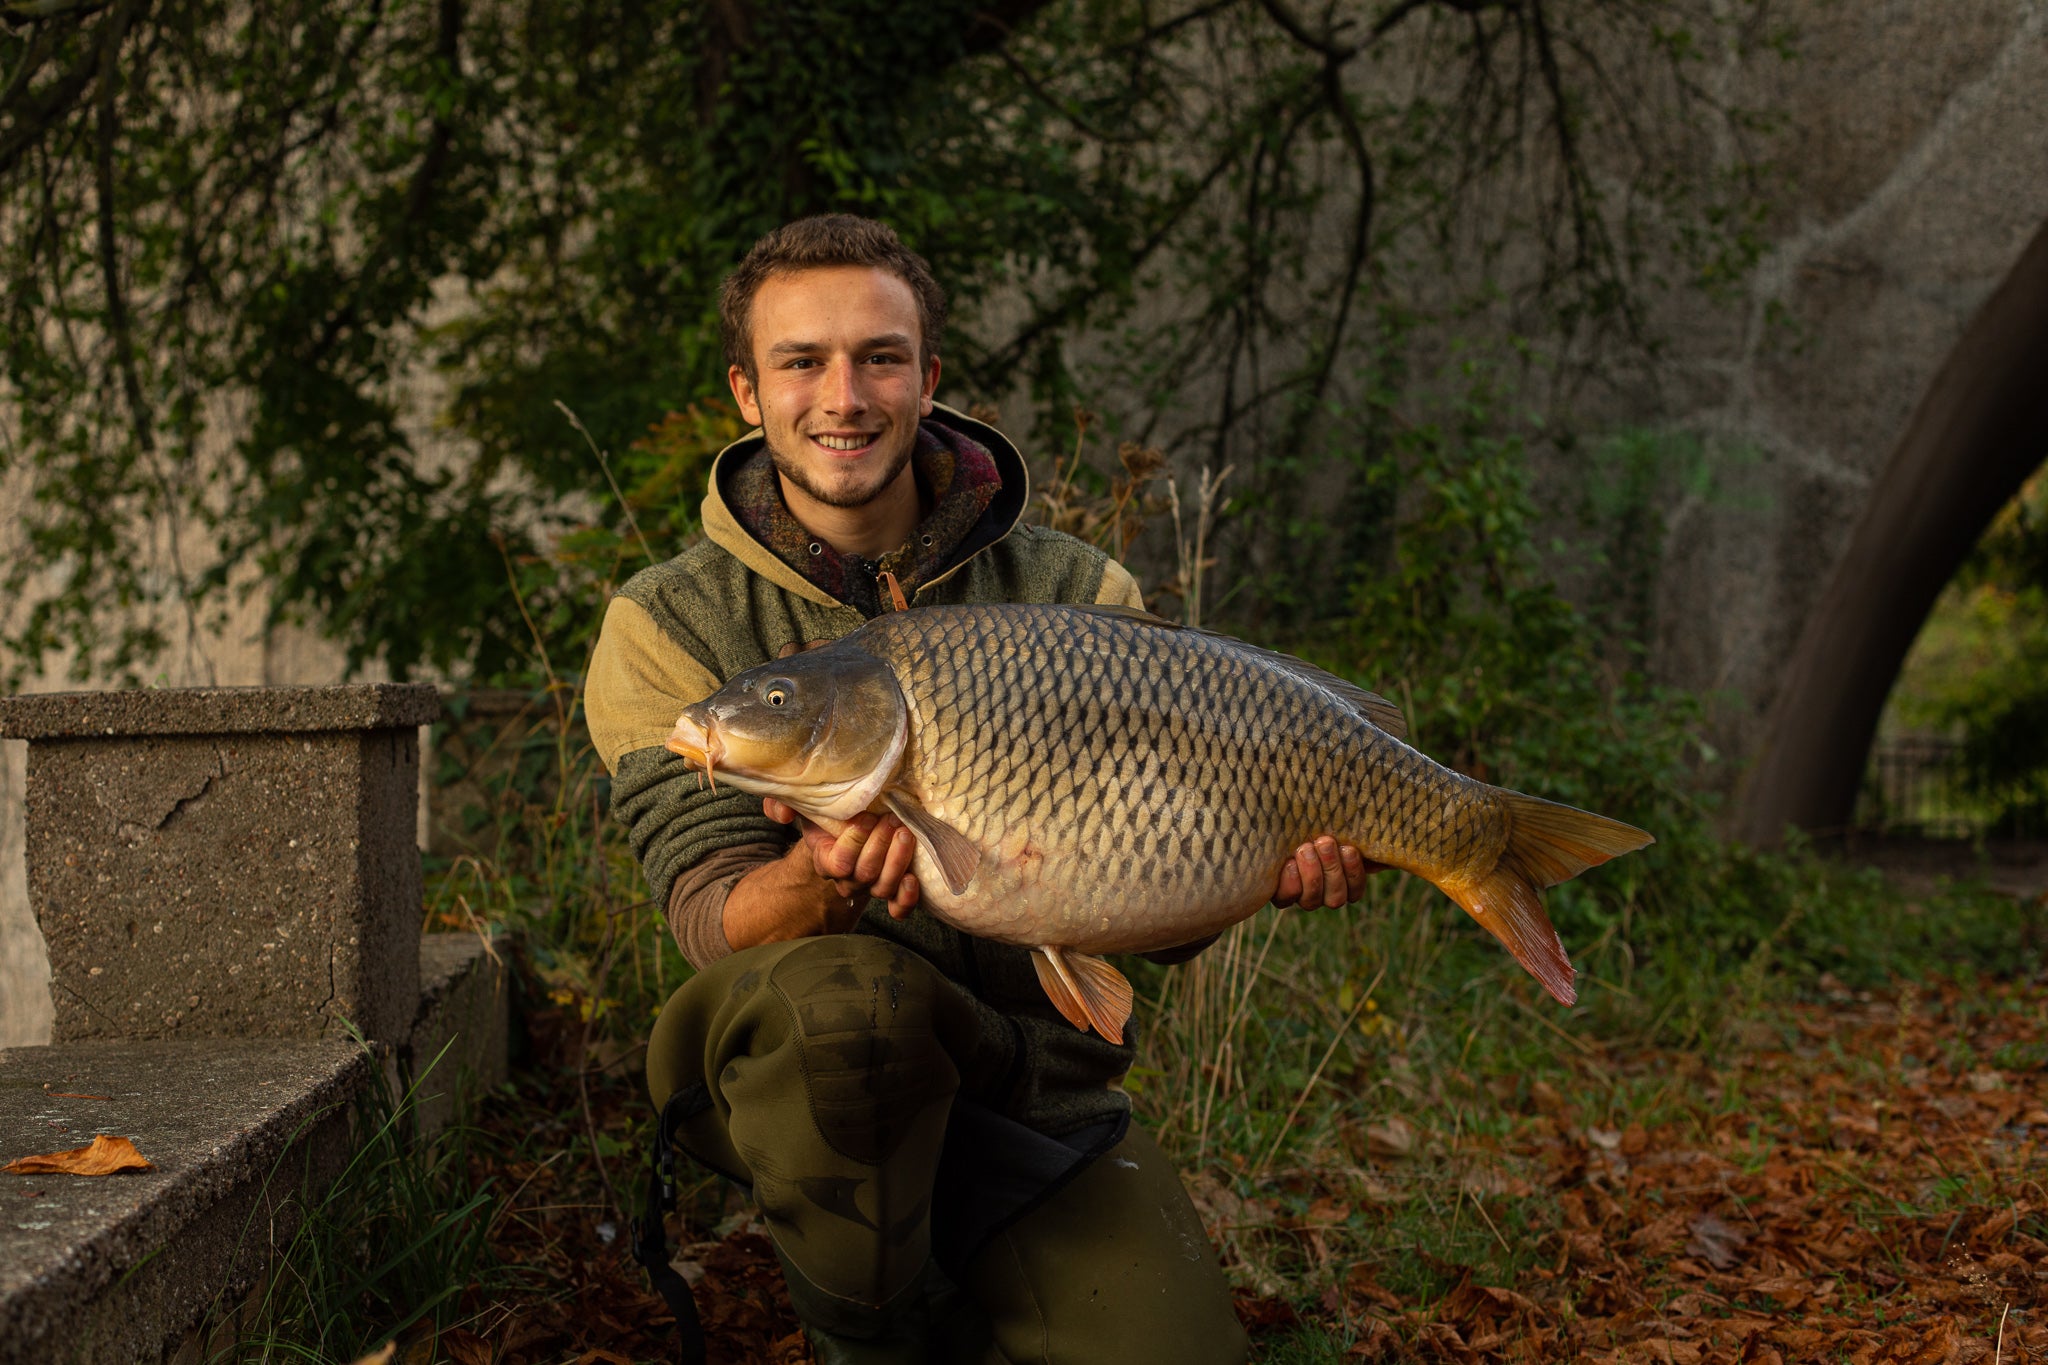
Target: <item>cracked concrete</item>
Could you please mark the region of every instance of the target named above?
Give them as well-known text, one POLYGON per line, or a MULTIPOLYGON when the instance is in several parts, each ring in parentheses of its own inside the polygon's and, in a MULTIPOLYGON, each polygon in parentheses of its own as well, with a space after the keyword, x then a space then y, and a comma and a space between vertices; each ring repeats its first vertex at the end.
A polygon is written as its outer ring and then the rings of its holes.
POLYGON ((208 1036, 334 1037, 350 1022, 374 1039, 402 1042, 416 1010, 420 873, 416 845, 417 725, 440 704, 431 687, 218 689, 0 698, 0 733, 29 737, 26 856, 29 891, 50 961, 54 1038, 208 1036))
POLYGON ((348 1101, 370 1081, 375 1065, 361 1049, 343 1041, 207 1040, 88 1042, 0 1051, 0 1160, 82 1145, 101 1132, 129 1137, 156 1169, 110 1177, 0 1175, 0 1365, 158 1360, 193 1325, 232 1308, 295 1229, 303 1180, 324 1184, 347 1157, 348 1101))

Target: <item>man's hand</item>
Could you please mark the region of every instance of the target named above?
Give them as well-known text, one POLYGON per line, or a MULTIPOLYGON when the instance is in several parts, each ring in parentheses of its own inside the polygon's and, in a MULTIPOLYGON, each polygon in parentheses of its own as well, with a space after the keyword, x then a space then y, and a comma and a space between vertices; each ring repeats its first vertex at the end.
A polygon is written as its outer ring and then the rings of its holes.
POLYGON ((892 917, 903 919, 912 913, 920 894, 912 867, 917 845, 915 835, 893 815, 859 814, 835 837, 779 800, 764 797, 764 814, 781 824, 796 824, 802 836, 800 847, 807 850, 815 876, 830 882, 838 895, 851 901, 849 908, 833 918, 844 918, 844 924, 828 924, 827 932, 842 932, 852 927, 870 896, 886 900, 892 917))
POLYGON ((1283 867, 1271 904, 1280 907, 1299 905, 1304 909, 1335 908, 1351 903, 1362 895, 1367 876, 1386 870, 1385 865, 1365 859, 1355 847, 1326 834, 1297 849, 1294 858, 1283 867))

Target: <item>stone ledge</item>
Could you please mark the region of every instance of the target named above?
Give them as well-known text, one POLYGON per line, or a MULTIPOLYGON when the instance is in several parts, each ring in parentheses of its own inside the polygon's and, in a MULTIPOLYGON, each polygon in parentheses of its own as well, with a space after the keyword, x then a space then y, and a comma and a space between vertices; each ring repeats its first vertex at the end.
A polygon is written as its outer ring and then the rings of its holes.
POLYGON ((509 985, 507 971, 492 946, 473 933, 445 932, 422 935, 420 954, 420 1005, 407 1046, 401 1056, 404 1084, 415 1091, 415 1122, 420 1136, 435 1134, 457 1117, 461 1097, 479 1098, 509 1076, 509 985))
POLYGON ((294 1226, 288 1203, 309 1171, 322 1184, 347 1157, 350 1098, 372 1077, 374 1064, 360 1048, 341 1041, 203 1040, 77 1042, 0 1051, 0 1164, 19 1156, 84 1145, 99 1131, 128 1136, 157 1167, 149 1172, 97 1178, 0 1174, 0 1363, 158 1361, 194 1324, 239 1302, 294 1226))
POLYGON ((53 740, 148 736, 377 730, 421 726, 439 720, 443 708, 433 685, 380 683, 331 686, 190 688, 50 693, 0 697, 0 739, 53 740))

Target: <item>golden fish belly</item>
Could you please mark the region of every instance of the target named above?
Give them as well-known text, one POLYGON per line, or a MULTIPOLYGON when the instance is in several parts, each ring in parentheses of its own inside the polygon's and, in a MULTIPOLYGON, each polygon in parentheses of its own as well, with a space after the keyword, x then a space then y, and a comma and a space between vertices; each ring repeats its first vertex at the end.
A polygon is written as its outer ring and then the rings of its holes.
POLYGON ((1380 730, 1306 667, 1225 638, 1082 612, 1011 607, 907 614, 869 626, 869 647, 894 667, 911 710, 903 783, 928 813, 962 833, 982 855, 974 878, 956 892, 925 848, 917 868, 926 903, 941 917, 975 935, 1026 945, 1051 944, 1095 953, 1166 948, 1206 936, 1253 913, 1270 898, 1282 865, 1299 844, 1325 831, 1354 842, 1367 857, 1428 875, 1496 855, 1502 839, 1487 787, 1445 770, 1380 730))

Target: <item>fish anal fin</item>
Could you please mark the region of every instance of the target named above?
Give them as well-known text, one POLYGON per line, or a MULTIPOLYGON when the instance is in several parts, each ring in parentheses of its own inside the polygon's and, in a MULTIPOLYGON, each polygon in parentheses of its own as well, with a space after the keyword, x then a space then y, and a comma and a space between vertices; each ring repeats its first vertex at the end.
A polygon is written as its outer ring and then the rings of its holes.
POLYGON ((915 835, 936 861, 950 890, 956 895, 964 894, 978 870, 982 855, 978 847, 950 824, 934 815, 912 796, 896 789, 883 794, 884 803, 915 835))
POLYGON ((1034 957, 1042 984, 1060 1012, 1078 1027, 1091 1027, 1109 1042, 1122 1044, 1123 1029, 1132 1014, 1133 992, 1129 983, 1116 968, 1100 957, 1068 951, 1054 946, 1040 946, 1034 957), (1079 1019, 1070 1005, 1080 1011, 1079 1019))
POLYGON ((1031 958, 1041 985, 1057 1010, 1078 1029, 1085 1031, 1090 1025, 1089 1017, 1079 998, 1071 988, 1067 979, 1044 950, 1032 952, 1031 958))

